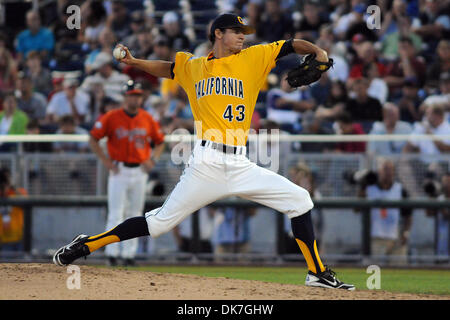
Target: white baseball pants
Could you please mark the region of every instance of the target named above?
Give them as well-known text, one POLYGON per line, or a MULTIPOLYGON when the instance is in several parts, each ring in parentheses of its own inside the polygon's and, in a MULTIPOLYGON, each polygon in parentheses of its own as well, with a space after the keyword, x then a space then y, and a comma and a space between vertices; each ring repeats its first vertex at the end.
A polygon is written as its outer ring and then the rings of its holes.
POLYGON ((161 207, 148 212, 145 215, 151 237, 155 238, 171 230, 189 215, 203 207, 217 200, 233 196, 238 196, 242 198, 256 202, 286 214, 291 218, 304 214, 313 208, 313 203, 308 191, 298 186, 284 177, 264 168, 258 166, 245 156, 245 147, 238 147, 242 154, 226 154, 221 151, 213 149, 209 146, 210 140, 206 146, 201 146, 199 139, 196 144, 180 180, 161 207))
MULTIPOLYGON (((115 174, 110 172, 108 179, 108 213, 106 229, 107 231, 111 229, 129 218, 141 215, 144 208, 145 200, 145 189, 148 176, 141 167, 130 168, 126 167, 119 163, 119 173, 115 174)), ((105 254, 109 257, 128 259, 134 259, 138 248, 138 237, 118 243, 112 243, 105 248, 105 254)))

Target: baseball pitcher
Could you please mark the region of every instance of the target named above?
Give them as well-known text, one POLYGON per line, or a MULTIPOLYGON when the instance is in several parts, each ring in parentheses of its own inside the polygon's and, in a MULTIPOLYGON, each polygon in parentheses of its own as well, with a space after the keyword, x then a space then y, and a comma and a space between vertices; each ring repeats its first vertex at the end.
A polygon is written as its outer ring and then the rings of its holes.
POLYGON ((255 32, 253 28, 245 24, 241 17, 231 14, 223 14, 215 19, 210 29, 210 39, 213 44, 213 51, 207 57, 197 57, 185 52, 177 52, 175 62, 139 60, 133 57, 126 47, 120 46, 126 53, 121 62, 134 66, 155 76, 175 79, 187 93, 196 125, 197 142, 179 182, 161 207, 146 213, 144 217, 131 218, 102 234, 93 236, 79 235, 73 241, 56 252, 53 259, 56 265, 66 265, 108 244, 146 235, 155 238, 172 229, 190 214, 219 199, 235 196, 250 200, 284 213, 291 219, 292 231, 307 263, 308 269, 305 285, 353 290, 355 286, 338 281, 335 273, 320 261, 311 218, 312 201, 308 192, 280 175, 258 166, 246 157, 246 144, 251 120, 258 94, 268 74, 280 58, 291 53, 307 55, 302 64, 287 75, 291 86, 307 85, 317 80, 332 64, 325 51, 310 42, 297 39, 284 40, 258 45, 243 49, 245 35, 255 32))

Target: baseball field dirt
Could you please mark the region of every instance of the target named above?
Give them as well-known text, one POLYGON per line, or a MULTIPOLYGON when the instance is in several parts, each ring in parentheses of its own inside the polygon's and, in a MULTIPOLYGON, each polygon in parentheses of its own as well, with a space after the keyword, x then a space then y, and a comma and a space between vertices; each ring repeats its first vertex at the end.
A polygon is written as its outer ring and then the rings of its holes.
POLYGON ((72 280, 73 273, 68 273, 67 267, 58 267, 52 264, 24 263, 5 263, 0 265, 0 300, 106 300, 244 300, 300 300, 304 299, 313 300, 321 299, 334 300, 409 300, 450 299, 449 295, 422 295, 381 291, 358 290, 351 292, 346 291, 311 288, 300 285, 283 284, 249 280, 241 280, 226 278, 214 278, 183 274, 176 274, 120 269, 101 268, 90 266, 79 266, 79 288, 68 289, 68 285, 76 288, 77 282, 72 280))

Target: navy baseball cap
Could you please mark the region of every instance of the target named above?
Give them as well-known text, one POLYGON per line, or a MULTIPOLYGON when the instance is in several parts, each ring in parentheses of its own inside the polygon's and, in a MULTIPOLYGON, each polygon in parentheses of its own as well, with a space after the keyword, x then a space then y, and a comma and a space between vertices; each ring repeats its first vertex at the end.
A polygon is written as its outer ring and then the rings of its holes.
POLYGON ((217 29, 221 29, 238 28, 242 29, 244 34, 250 34, 255 33, 255 29, 254 28, 250 26, 245 24, 244 20, 239 16, 230 13, 226 13, 219 16, 214 20, 211 26, 211 35, 214 35, 214 31, 217 29))

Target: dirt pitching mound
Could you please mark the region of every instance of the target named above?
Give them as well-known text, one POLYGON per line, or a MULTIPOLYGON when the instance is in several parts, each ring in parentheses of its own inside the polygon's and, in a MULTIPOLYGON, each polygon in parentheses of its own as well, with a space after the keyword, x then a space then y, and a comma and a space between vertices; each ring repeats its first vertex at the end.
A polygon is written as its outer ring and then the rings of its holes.
POLYGON ((90 266, 80 266, 80 289, 70 289, 67 287, 76 287, 77 283, 71 276, 66 267, 58 267, 52 264, 19 264, 8 263, 0 265, 0 300, 39 300, 43 299, 50 300, 149 300, 309 300, 355 300, 364 299, 368 300, 391 299, 403 300, 408 299, 420 300, 429 299, 450 299, 450 296, 404 294, 381 291, 357 290, 353 292, 306 287, 302 285, 293 285, 224 278, 211 278, 192 275, 160 273, 119 269, 98 268, 90 266))

